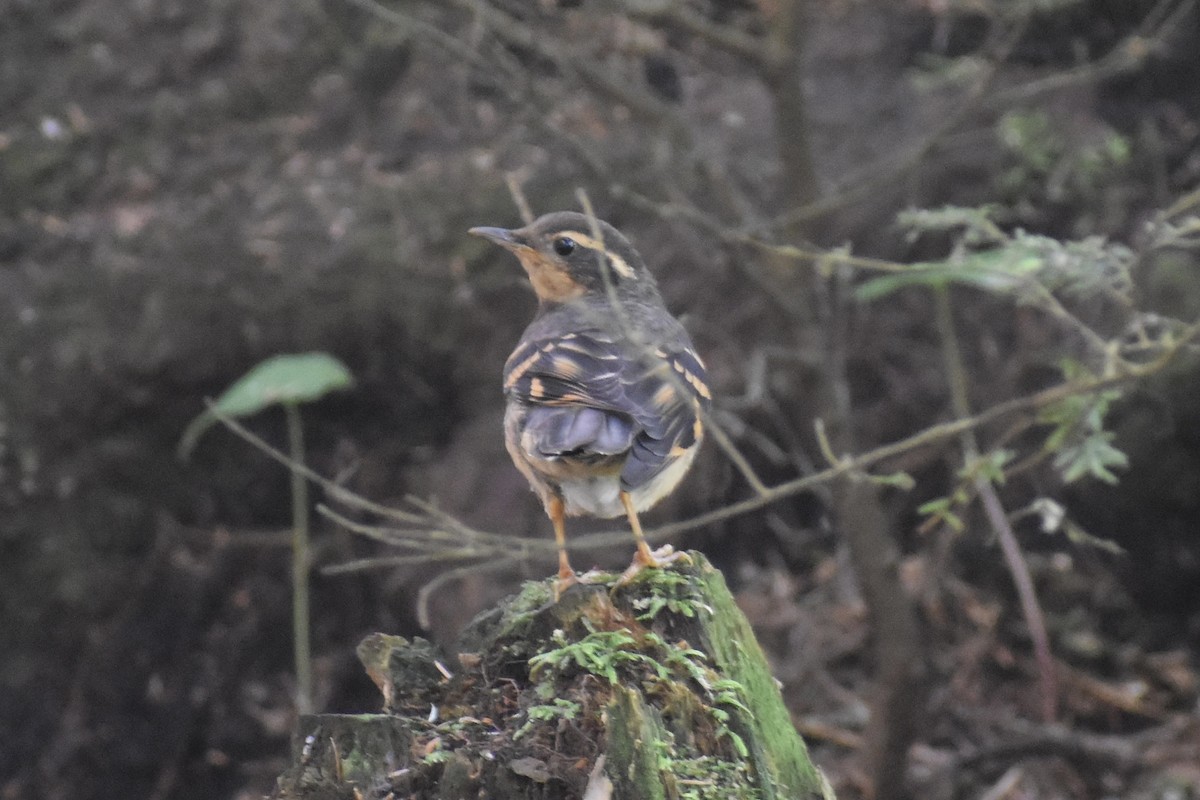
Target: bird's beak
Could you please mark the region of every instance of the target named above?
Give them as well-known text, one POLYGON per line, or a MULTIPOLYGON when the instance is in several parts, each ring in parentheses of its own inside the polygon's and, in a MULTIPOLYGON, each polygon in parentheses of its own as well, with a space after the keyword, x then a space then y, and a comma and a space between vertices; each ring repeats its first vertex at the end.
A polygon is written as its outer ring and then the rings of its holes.
POLYGON ((473 227, 467 233, 484 238, 512 252, 518 259, 525 270, 540 301, 564 302, 578 297, 585 293, 585 287, 573 279, 563 264, 529 244, 530 231, 526 228, 513 230, 494 227, 473 227))
POLYGON ((495 227, 474 227, 469 229, 468 233, 484 238, 511 251, 528 246, 524 238, 519 231, 495 227))

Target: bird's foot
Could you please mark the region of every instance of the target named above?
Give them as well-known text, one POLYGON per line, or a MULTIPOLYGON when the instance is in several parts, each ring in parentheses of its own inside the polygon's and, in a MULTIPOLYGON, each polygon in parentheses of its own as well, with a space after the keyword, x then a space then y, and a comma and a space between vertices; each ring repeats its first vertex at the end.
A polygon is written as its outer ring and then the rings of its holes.
POLYGON ((626 585, 645 569, 650 568, 662 568, 677 561, 685 563, 691 563, 690 557, 684 552, 676 552, 670 544, 661 547, 653 552, 647 548, 640 548, 636 553, 633 561, 617 580, 614 586, 616 588, 626 585))
POLYGON ((579 577, 573 570, 568 573, 561 570, 553 586, 553 598, 556 603, 560 599, 564 591, 580 582, 579 577))
POLYGON ((556 603, 565 591, 576 584, 582 584, 586 585, 596 582, 597 577, 601 574, 594 570, 585 573, 581 575, 572 570, 566 571, 560 571, 553 586, 553 598, 556 603))

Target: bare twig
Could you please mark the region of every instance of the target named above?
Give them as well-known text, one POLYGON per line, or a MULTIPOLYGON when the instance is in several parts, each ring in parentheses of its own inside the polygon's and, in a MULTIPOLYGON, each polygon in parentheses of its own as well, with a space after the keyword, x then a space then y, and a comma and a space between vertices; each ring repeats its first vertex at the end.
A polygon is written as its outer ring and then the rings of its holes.
POLYGON ((646 91, 636 88, 628 81, 603 69, 595 59, 587 57, 571 57, 572 50, 559 47, 555 38, 538 36, 535 30, 496 7, 476 0, 450 0, 454 5, 475 15, 503 42, 526 49, 554 64, 566 75, 572 75, 598 93, 624 106, 641 119, 663 127, 681 141, 691 141, 691 131, 679 114, 646 91))
POLYGON ((920 166, 946 136, 957 129, 974 114, 999 74, 1000 69, 1023 36, 1033 7, 1028 5, 1018 19, 1007 32, 998 35, 994 53, 989 63, 939 125, 918 144, 900 157, 887 164, 871 164, 843 181, 841 187, 831 195, 787 211, 776 220, 773 227, 780 230, 785 230, 867 198, 881 186, 891 184, 920 166))
POLYGON ((631 2, 627 0, 623 5, 628 13, 633 17, 666 24, 680 31, 691 35, 717 48, 737 56, 759 70, 766 69, 770 63, 769 53, 762 39, 742 32, 731 26, 715 24, 682 3, 676 2, 631 2))
POLYGON ((1094 84, 1141 69, 1162 43, 1163 39, 1196 4, 1196 0, 1162 0, 1147 13, 1137 30, 1118 43, 1107 53, 1095 61, 1033 80, 1019 86, 997 92, 989 98, 989 104, 996 108, 1005 108, 1029 102, 1043 95, 1075 85, 1094 84))
MULTIPOLYGON (((645 531, 648 540, 659 542, 682 533, 750 513, 806 491, 810 491, 844 474, 859 473, 913 451, 922 449, 1008 417, 1032 413, 1073 396, 1089 394, 1125 385, 1155 375, 1172 363, 1179 353, 1200 337, 1200 322, 1195 322, 1164 347, 1157 358, 1144 364, 1128 365, 1115 374, 1064 383, 991 406, 978 414, 930 426, 911 436, 857 455, 842 456, 831 467, 766 488, 765 492, 696 516, 645 531)), ((427 543, 434 531, 446 548, 463 547, 462 559, 489 558, 501 553, 517 558, 553 556, 555 544, 547 539, 528 539, 474 529, 416 498, 407 498, 415 511, 383 506, 351 493, 303 465, 292 464, 287 455, 251 432, 234 419, 214 411, 215 418, 234 433, 274 460, 298 472, 330 492, 337 501, 359 510, 406 522, 408 529, 372 528, 371 538, 383 539, 392 535, 397 542, 427 543)), ((573 551, 595 550, 627 541, 627 531, 606 531, 571 538, 567 546, 573 551)), ((409 563, 427 563, 439 560, 433 553, 426 553, 409 563)), ((354 531, 368 536, 359 522, 354 524, 354 531)), ((329 517, 333 512, 323 507, 320 512, 329 517)), ((334 517, 340 524, 344 517, 334 517)))
POLYGON ((423 629, 427 630, 431 628, 431 621, 429 613, 429 602, 434 592, 451 582, 472 574, 501 570, 512 567, 518 563, 518 558, 500 558, 485 564, 474 564, 446 571, 424 584, 417 594, 417 612, 418 622, 423 629))
POLYGON ((413 34, 419 34, 422 39, 430 41, 445 50, 453 56, 481 68, 489 68, 492 64, 474 49, 456 37, 447 33, 436 26, 417 17, 385 6, 375 0, 345 0, 375 16, 413 34))
MULTIPOLYGON (((990 477, 977 469, 974 479, 974 486, 979 495, 986 515, 999 543, 1017 592, 1021 608, 1033 643, 1041 687, 1043 719, 1050 722, 1056 716, 1057 692, 1054 663, 1042 609, 1025 559, 1008 518, 990 477)), ((949 378, 951 402, 956 417, 963 418, 970 415, 967 378, 951 310, 948 289, 943 286, 935 291, 936 319, 942 344, 943 360, 949 378)), ((973 430, 966 430, 960 436, 964 460, 968 464, 978 462, 981 457, 978 443, 973 430)))
POLYGON ((535 216, 521 185, 519 178, 515 172, 510 171, 505 173, 505 179, 507 187, 517 209, 523 224, 528 225, 534 221, 535 216))

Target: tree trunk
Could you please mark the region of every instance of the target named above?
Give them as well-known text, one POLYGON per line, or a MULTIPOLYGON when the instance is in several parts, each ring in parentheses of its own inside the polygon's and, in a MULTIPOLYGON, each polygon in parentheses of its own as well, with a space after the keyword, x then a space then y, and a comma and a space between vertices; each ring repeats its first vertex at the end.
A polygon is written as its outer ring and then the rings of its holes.
POLYGON ((719 572, 697 553, 689 563, 647 572, 610 594, 610 584, 578 585, 553 602, 549 582, 527 583, 519 594, 476 618, 460 637, 453 658, 442 658, 428 642, 374 633, 359 646, 360 657, 384 695, 385 713, 357 715, 307 715, 300 718, 292 767, 278 780, 277 798, 493 798, 497 800, 658 800, 801 800, 834 797, 825 779, 811 763, 747 621, 735 604, 719 572))

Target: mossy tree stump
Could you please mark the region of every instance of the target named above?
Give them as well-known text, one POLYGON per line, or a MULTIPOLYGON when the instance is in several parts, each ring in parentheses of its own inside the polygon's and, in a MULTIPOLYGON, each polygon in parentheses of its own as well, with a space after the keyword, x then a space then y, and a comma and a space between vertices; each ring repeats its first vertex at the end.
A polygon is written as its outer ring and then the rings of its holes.
POLYGON ((648 571, 610 594, 611 582, 574 586, 553 603, 550 582, 527 583, 519 594, 476 618, 460 636, 454 656, 444 658, 428 643, 375 633, 359 646, 360 657, 384 695, 385 714, 307 715, 300 719, 292 767, 278 780, 277 798, 384 798, 530 800, 801 800, 833 797, 826 781, 810 761, 751 629, 717 571, 701 555, 691 553, 691 563, 648 571))

